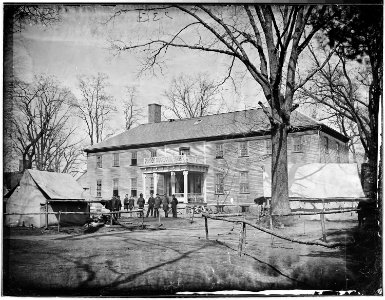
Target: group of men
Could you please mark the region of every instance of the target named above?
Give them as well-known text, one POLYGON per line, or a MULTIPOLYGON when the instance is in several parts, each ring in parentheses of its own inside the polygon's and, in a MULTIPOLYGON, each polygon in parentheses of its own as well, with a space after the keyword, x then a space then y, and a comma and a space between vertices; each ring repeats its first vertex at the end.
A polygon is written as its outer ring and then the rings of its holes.
MULTIPOLYGON (((172 214, 174 218, 177 218, 177 207, 178 201, 174 195, 172 195, 172 200, 170 201, 167 195, 163 195, 162 197, 157 193, 155 198, 153 192, 151 192, 150 196, 147 202, 148 206, 146 217, 149 217, 149 215, 156 218, 159 217, 159 210, 161 206, 164 211, 165 216, 167 219, 170 206, 171 205, 172 214)), ((128 211, 132 211, 135 207, 135 198, 136 197, 132 196, 128 199, 128 194, 126 194, 123 202, 124 206, 124 210, 128 211)), ((136 202, 138 208, 143 210, 140 214, 140 218, 144 216, 144 207, 146 202, 144 198, 142 192, 136 202)), ((120 197, 118 198, 120 204, 119 211, 121 207, 120 197)), ((106 208, 110 209, 109 208, 106 204, 106 208)))
POLYGON ((114 214, 113 215, 114 219, 121 218, 121 213, 118 212, 120 211, 122 206, 120 198, 120 196, 113 196, 111 200, 107 200, 105 203, 105 208, 110 210, 111 212, 115 211, 118 213, 114 214))

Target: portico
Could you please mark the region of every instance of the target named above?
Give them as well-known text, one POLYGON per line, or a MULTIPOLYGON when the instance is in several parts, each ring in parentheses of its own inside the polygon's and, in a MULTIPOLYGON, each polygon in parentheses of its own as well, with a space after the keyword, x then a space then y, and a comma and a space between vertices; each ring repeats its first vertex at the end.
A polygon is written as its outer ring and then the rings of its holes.
POLYGON ((158 161, 151 160, 151 163, 146 163, 141 167, 143 179, 142 181, 143 185, 142 189, 144 197, 148 197, 150 192, 158 193, 161 195, 165 195, 170 196, 174 194, 179 201, 184 203, 199 202, 203 202, 207 203, 206 183, 207 177, 208 165, 201 164, 191 161, 191 156, 180 158, 178 155, 177 159, 172 159, 163 157, 158 161))

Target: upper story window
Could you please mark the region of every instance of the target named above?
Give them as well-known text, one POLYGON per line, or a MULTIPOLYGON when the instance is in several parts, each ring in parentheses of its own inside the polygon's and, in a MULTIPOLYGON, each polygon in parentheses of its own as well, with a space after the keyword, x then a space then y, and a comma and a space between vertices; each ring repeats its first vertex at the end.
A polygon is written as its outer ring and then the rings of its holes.
POLYGON ((272 152, 272 148, 271 139, 267 139, 266 141, 265 139, 265 151, 267 154, 271 154, 272 152))
POLYGON ((248 172, 246 171, 241 171, 240 174, 240 193, 249 193, 249 185, 248 172))
POLYGON ((222 173, 217 173, 215 176, 215 194, 223 194, 224 192, 224 174, 222 173))
POLYGON ((188 147, 180 147, 179 150, 179 155, 186 155, 186 156, 190 155, 190 148, 188 147))
POLYGON ((132 152, 131 155, 131 164, 132 166, 136 166, 137 164, 137 152, 132 152))
POLYGON ((119 153, 114 153, 113 156, 113 165, 114 167, 118 167, 119 165, 119 153))
POLYGON ((101 197, 102 184, 102 180, 100 179, 98 179, 97 182, 96 195, 97 197, 101 197))
POLYGON ((97 164, 97 168, 102 168, 102 155, 98 155, 96 156, 97 164))
POLYGON ((149 150, 151 151, 151 157, 156 157, 157 156, 157 152, 156 149, 149 150))
POLYGON ((239 142, 239 155, 242 156, 248 156, 248 142, 246 141, 241 141, 243 142, 239 142))
POLYGON ((340 163, 341 161, 340 145, 337 141, 336 144, 336 150, 337 162, 340 163))
POLYGON ((221 142, 220 144, 216 144, 216 158, 223 158, 224 154, 223 148, 223 144, 221 142))
POLYGON ((294 137, 293 152, 303 152, 302 141, 302 137, 300 136, 298 137, 294 137))
POLYGON ((324 145, 325 153, 329 153, 329 141, 328 137, 324 137, 324 145))

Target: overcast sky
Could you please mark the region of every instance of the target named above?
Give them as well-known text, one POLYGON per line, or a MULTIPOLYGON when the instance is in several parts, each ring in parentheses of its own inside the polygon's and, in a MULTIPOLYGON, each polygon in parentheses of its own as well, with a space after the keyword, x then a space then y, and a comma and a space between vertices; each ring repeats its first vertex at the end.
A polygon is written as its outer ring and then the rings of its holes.
MULTIPOLYGON (((110 22, 106 26, 103 22, 112 15, 114 7, 102 7, 97 5, 78 7, 69 7, 67 11, 61 13, 62 20, 52 26, 28 25, 22 32, 15 35, 14 44, 14 70, 17 77, 28 82, 32 80, 33 75, 43 73, 56 76, 63 85, 70 88, 74 95, 79 96, 77 85, 77 76, 81 74, 88 75, 95 75, 99 72, 105 73, 109 76, 111 85, 109 91, 119 103, 124 97, 125 86, 136 85, 138 90, 138 104, 146 108, 149 103, 165 103, 164 91, 169 85, 172 77, 184 73, 192 75, 203 72, 209 73, 212 79, 221 80, 226 76, 226 67, 229 62, 228 58, 222 55, 202 53, 197 51, 173 49, 169 51, 163 74, 157 71, 156 75, 149 72, 137 77, 141 67, 139 55, 129 52, 125 52, 118 55, 110 49, 110 39, 133 40, 137 42, 155 32, 174 32, 176 23, 183 22, 182 13, 175 11, 168 11, 167 15, 163 12, 159 11, 155 17, 153 11, 149 15, 143 14, 139 17, 138 12, 127 14, 110 22)), ((239 110, 258 106, 256 99, 263 98, 259 88, 254 81, 246 76, 242 81, 238 81, 238 94, 234 94, 234 88, 230 81, 224 85, 223 97, 229 110, 239 110)), ((123 115, 120 111, 114 119, 116 129, 124 126, 123 115)))

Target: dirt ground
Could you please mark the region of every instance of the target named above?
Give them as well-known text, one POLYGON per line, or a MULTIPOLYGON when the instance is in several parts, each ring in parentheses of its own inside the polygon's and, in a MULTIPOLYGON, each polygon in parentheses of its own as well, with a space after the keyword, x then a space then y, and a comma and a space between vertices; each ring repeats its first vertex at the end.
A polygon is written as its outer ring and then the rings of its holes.
MULTIPOLYGON (((64 227, 59 234, 56 227, 49 230, 24 228, 4 228, 3 251, 3 291, 4 295, 94 296, 98 295, 109 296, 168 295, 185 292, 236 290, 243 291, 282 290, 355 290, 363 294, 372 294, 381 293, 380 288, 382 266, 374 258, 379 254, 373 243, 374 233, 364 229, 357 230, 357 221, 330 221, 326 222, 328 242, 343 241, 349 243, 353 242, 353 246, 330 249, 320 246, 310 246, 289 242, 269 235, 252 228, 247 227, 245 254, 240 257, 238 253, 239 230, 241 225, 214 220, 208 220, 209 232, 209 241, 205 239, 204 219, 197 216, 192 223, 186 218, 161 218, 162 230, 129 230, 118 225, 103 227, 92 233, 84 233, 84 229, 79 227, 64 227)), ((303 240, 318 240, 321 236, 320 221, 296 220, 291 226, 273 229, 280 233, 303 240)), ((140 219, 121 219, 126 225, 138 224, 140 219)), ((159 226, 157 220, 145 218, 145 225, 159 226)))

